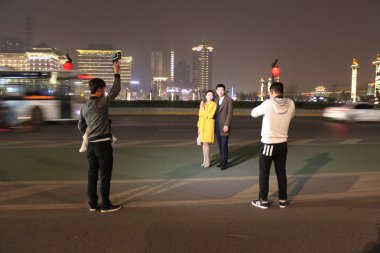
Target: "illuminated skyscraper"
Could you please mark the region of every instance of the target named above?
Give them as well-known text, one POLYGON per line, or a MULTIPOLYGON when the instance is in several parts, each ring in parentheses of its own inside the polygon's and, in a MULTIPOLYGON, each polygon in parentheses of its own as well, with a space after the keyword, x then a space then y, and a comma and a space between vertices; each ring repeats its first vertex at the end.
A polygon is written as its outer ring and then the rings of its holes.
POLYGON ((193 87, 199 92, 203 95, 212 85, 212 55, 213 47, 209 46, 204 42, 202 41, 200 45, 192 48, 193 54, 193 87))
MULTIPOLYGON (((111 45, 90 45, 88 49, 83 50, 81 49, 77 49, 78 55, 78 59, 77 68, 81 71, 89 74, 97 78, 101 78, 105 81, 107 85, 112 86, 114 78, 113 65, 111 60, 111 56, 116 53, 122 51, 113 49, 111 45)), ((128 56, 122 56, 120 61, 121 73, 121 91, 119 97, 123 99, 127 99, 130 88, 132 65, 132 57, 128 56)))
POLYGON ((379 104, 380 98, 379 99, 380 93, 379 95, 380 91, 380 54, 377 54, 377 57, 375 61, 373 61, 373 65, 375 66, 375 82, 374 87, 375 103, 378 104, 379 104))
POLYGON ((166 51, 153 51, 151 54, 151 72, 152 78, 151 83, 151 87, 154 99, 158 99, 158 97, 165 95, 167 87, 174 85, 174 50, 168 50, 166 51))

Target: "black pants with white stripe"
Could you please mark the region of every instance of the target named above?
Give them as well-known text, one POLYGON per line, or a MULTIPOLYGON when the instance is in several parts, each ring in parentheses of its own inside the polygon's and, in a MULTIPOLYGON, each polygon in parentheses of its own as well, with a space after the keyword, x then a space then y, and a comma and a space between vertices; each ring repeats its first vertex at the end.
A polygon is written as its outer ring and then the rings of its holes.
POLYGON ((259 182, 260 190, 259 197, 266 200, 268 196, 269 188, 269 183, 270 169, 273 160, 275 168, 277 177, 279 193, 279 199, 286 200, 287 198, 287 180, 286 169, 287 147, 287 142, 280 143, 274 144, 267 144, 260 142, 259 153, 259 167, 260 171, 259 178, 259 182))

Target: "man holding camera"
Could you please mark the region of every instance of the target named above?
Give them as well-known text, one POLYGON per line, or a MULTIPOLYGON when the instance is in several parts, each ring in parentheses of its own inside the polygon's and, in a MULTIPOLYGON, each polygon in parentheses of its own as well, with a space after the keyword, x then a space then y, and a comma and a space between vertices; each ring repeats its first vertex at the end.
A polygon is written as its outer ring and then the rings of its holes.
POLYGON ((121 205, 114 205, 110 203, 109 194, 110 196, 110 184, 113 166, 113 149, 111 144, 112 138, 110 122, 108 115, 108 108, 110 104, 117 96, 121 90, 120 71, 120 64, 118 58, 113 61, 114 77, 114 82, 107 97, 105 94, 106 83, 101 78, 90 79, 89 84, 91 95, 89 99, 81 109, 78 127, 84 134, 87 128, 89 129, 88 138, 87 159, 89 164, 88 177, 88 194, 90 211, 95 211, 99 209, 98 205, 97 184, 99 171, 101 180, 100 191, 102 198, 102 202, 100 208, 103 213, 115 211, 121 209, 121 205))
POLYGON ((293 101, 283 97, 283 84, 279 82, 274 82, 270 88, 270 99, 268 99, 252 110, 251 115, 255 118, 264 115, 262 123, 262 127, 261 134, 262 138, 260 143, 259 154, 259 186, 260 190, 258 199, 251 202, 253 206, 264 209, 268 209, 269 176, 272 162, 273 160, 277 177, 279 192, 279 207, 284 209, 287 205, 287 183, 286 168, 288 131, 291 119, 294 117, 295 111, 295 105, 293 101))

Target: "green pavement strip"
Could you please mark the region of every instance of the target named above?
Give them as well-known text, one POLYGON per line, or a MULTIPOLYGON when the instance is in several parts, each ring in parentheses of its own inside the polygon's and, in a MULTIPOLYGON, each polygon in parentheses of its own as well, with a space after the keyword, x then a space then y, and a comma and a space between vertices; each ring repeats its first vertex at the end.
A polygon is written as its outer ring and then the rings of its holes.
MULTIPOLYGON (((127 147, 114 149, 114 162, 113 179, 167 179, 190 178, 231 177, 258 176, 258 145, 230 146, 229 155, 231 167, 224 172, 215 166, 205 169, 200 166, 203 159, 201 147, 197 146, 175 147, 127 147)), ((87 180, 87 165, 86 154, 78 153, 77 149, 60 147, 51 148, 30 148, 2 149, 0 156, 1 165, 0 170, 0 181, 73 180, 87 180)), ((287 169, 289 175, 306 174, 361 172, 376 172, 380 170, 378 154, 379 144, 363 144, 361 145, 290 145, 288 154, 287 169)), ((212 156, 216 163, 218 157, 216 144, 211 146, 212 156)), ((274 176, 274 169, 272 165, 272 172, 274 176)))

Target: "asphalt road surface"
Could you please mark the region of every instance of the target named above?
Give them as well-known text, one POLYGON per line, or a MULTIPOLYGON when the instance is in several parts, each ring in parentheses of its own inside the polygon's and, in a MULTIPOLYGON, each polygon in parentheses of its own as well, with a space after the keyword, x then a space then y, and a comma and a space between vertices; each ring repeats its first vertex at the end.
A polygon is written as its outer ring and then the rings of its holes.
POLYGON ((114 146, 114 167, 111 194, 112 201, 123 204, 124 209, 114 213, 89 212, 86 202, 86 171, 87 167, 85 155, 78 152, 81 141, 81 135, 74 125, 47 125, 36 131, 26 129, 0 134, 0 252, 380 252, 380 170, 379 163, 380 141, 379 124, 347 124, 328 122, 321 118, 294 118, 289 134, 288 177, 289 206, 285 209, 279 209, 277 201, 277 183, 273 170, 270 182, 270 209, 263 210, 252 207, 249 202, 258 195, 258 167, 257 146, 260 139, 261 120, 244 117, 234 117, 230 142, 230 169, 221 172, 215 165, 218 161, 217 145, 212 146, 213 166, 207 169, 200 167, 202 156, 200 148, 195 144, 196 134, 196 117, 160 116, 134 116, 130 117, 113 117, 112 127, 114 135, 119 139, 114 146))

